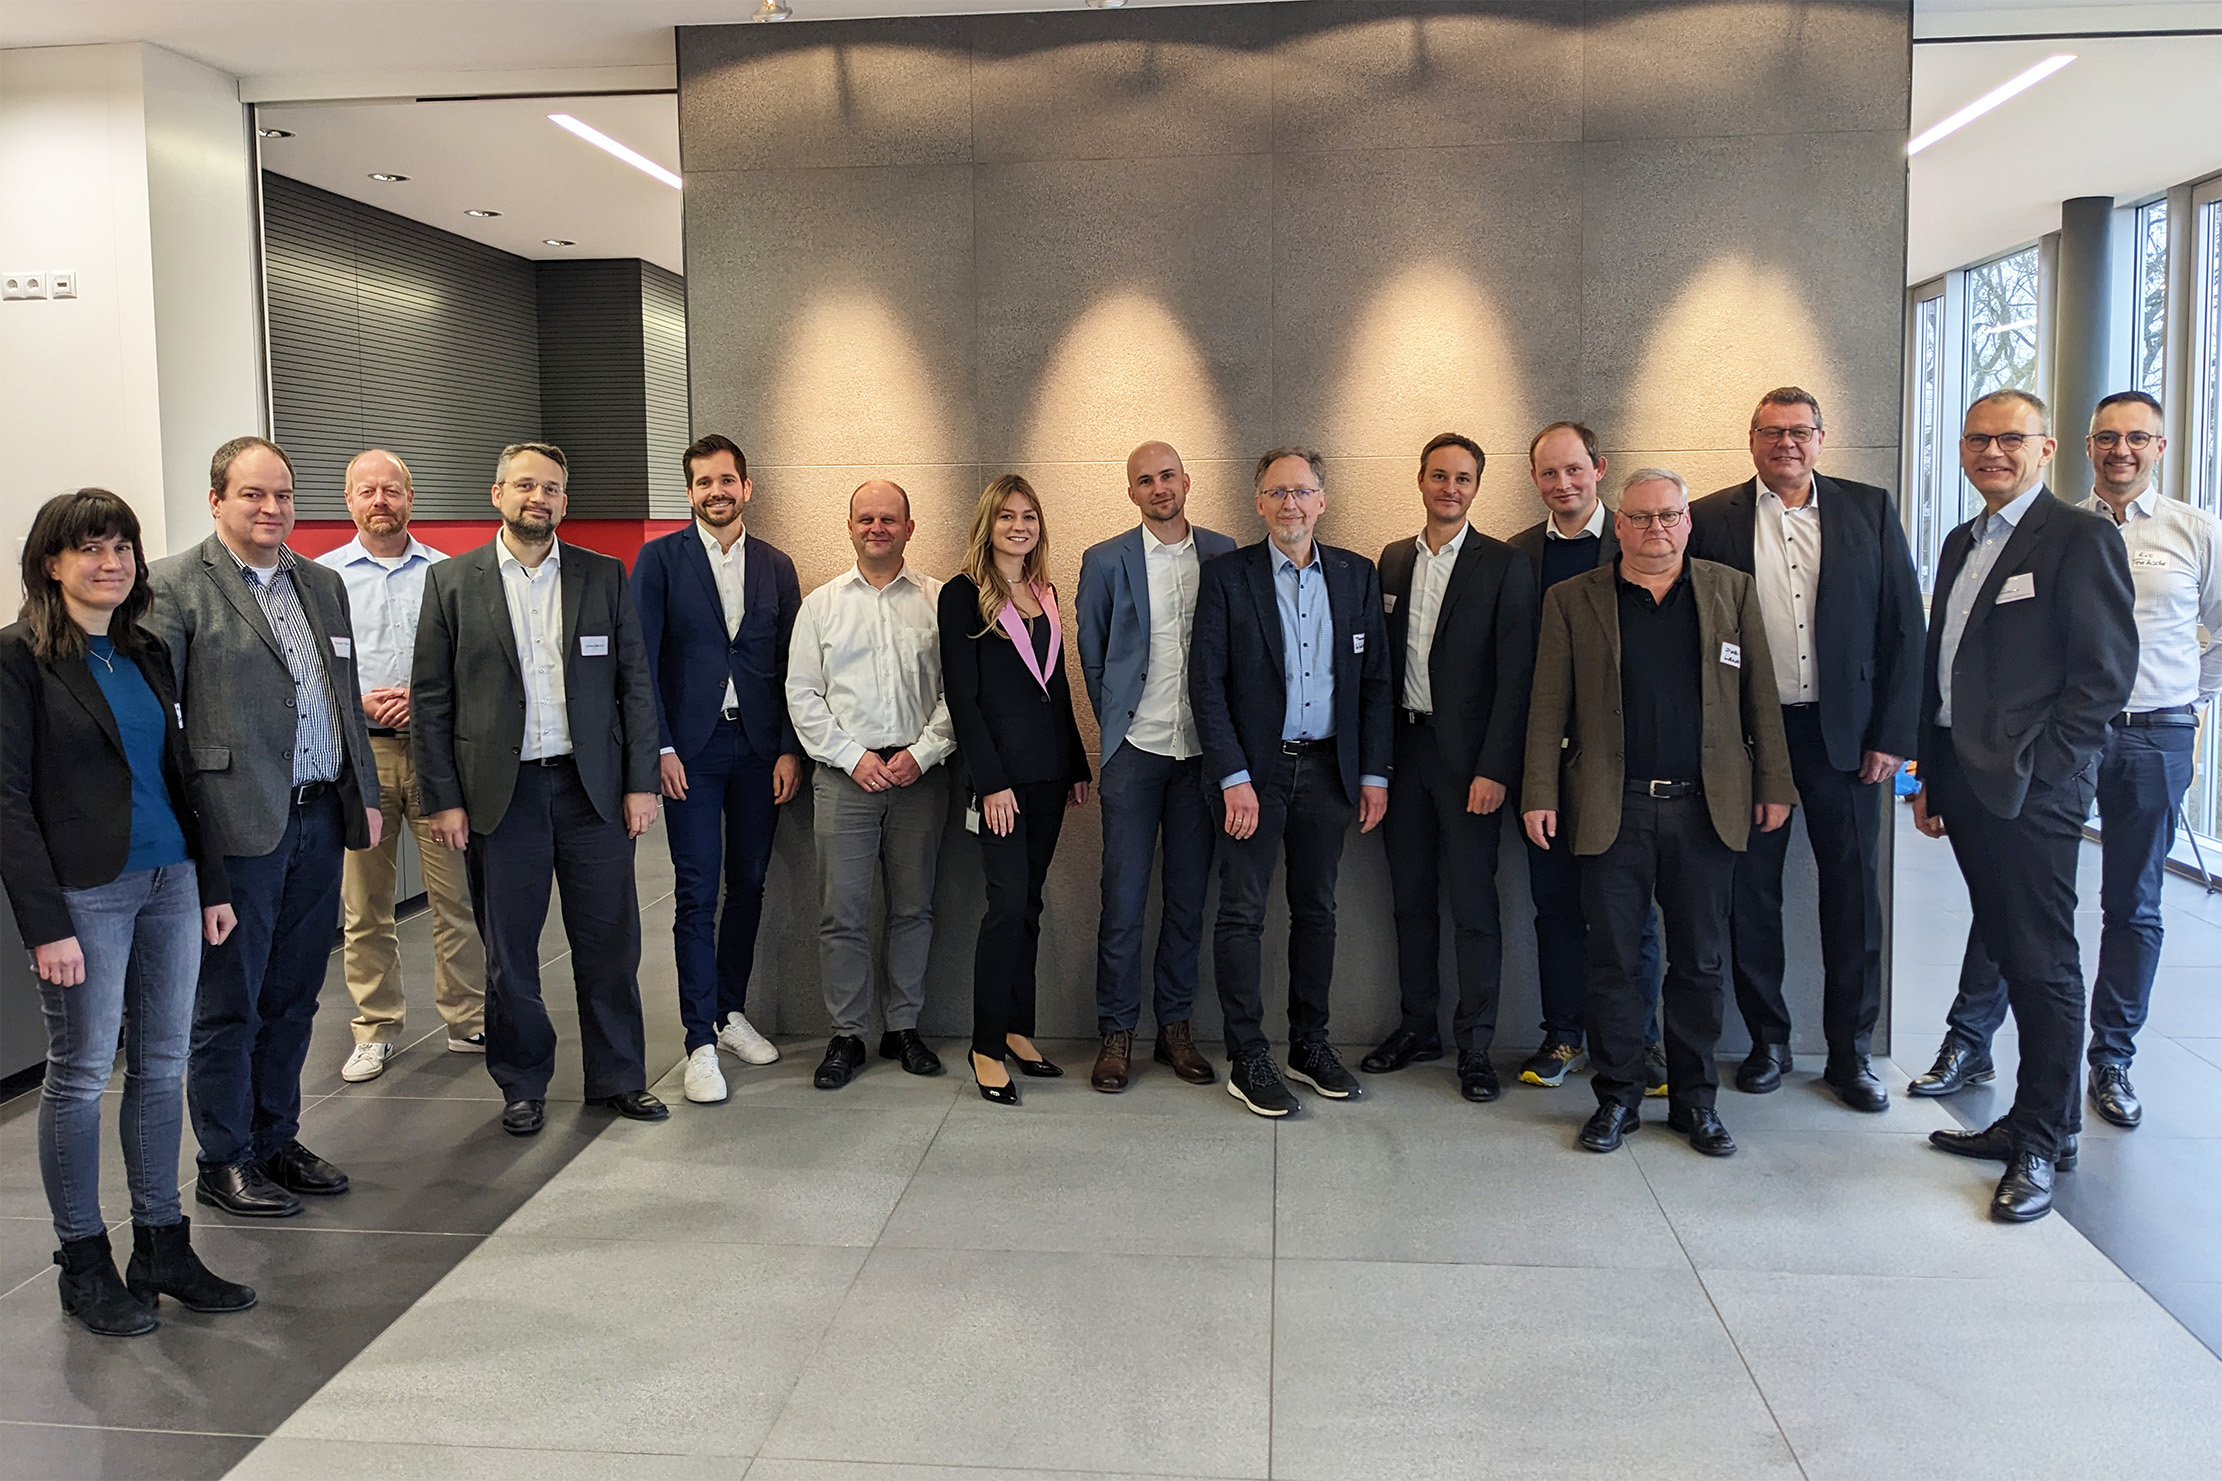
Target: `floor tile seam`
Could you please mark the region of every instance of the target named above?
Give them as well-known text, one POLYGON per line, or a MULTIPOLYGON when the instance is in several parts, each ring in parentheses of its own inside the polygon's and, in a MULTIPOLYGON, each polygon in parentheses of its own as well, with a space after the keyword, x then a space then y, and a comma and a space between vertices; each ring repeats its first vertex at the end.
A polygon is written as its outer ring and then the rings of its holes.
POLYGON ((511 1452, 612 1457, 643 1456, 688 1460, 753 1462, 753 1456, 691 1450, 669 1451, 633 1445, 620 1449, 605 1447, 585 1441, 566 1445, 554 1445, 507 1441, 495 1443, 477 1439, 426 1440, 385 1436, 368 1442, 340 1436, 276 1433, 260 1438, 277 1440, 285 1443, 324 1444, 351 1447, 365 1443, 378 1446, 407 1447, 428 1450, 473 1449, 504 1453, 511 1452))
POLYGON ((0 1291, 0 1304, 11 1299, 18 1293, 39 1282, 52 1276, 55 1267, 49 1265, 36 1269, 33 1273, 14 1285, 0 1291))
POLYGON ((1273 1476, 1275 1432, 1275 1394, 1277 1386, 1277 1298, 1280 1255, 1278 1240, 1279 1216, 1279 1161, 1281 1126, 1277 1120, 1270 1126, 1272 1150, 1271 1191, 1268 1226, 1270 1254, 1267 1269, 1268 1325, 1268 1357, 1266 1391, 1266 1476, 1273 1476))
POLYGON ((261 1440, 269 1437, 261 1433, 237 1431, 172 1429, 114 1425, 93 1425, 59 1421, 0 1418, 0 1426, 55 1429, 99 1433, 118 1433, 208 1438, 227 1438, 261 1440))
POLYGON ((265 1233, 288 1236, 335 1235, 399 1236, 482 1240, 490 1236, 490 1230, 437 1230, 316 1224, 274 1220, 252 1224, 225 1222, 204 1222, 197 1226, 199 1233, 218 1228, 235 1233, 265 1233))
MULTIPOLYGON (((1011 1475, 1013 1468, 1008 1462, 888 1460, 843 1456, 774 1452, 767 1447, 750 1460, 751 1469, 758 1461, 791 1461, 876 1470, 922 1470, 972 1472, 1000 1476, 1011 1475)), ((1244 1474, 1154 1470, 1127 1465, 1110 1472, 1097 1468, 1079 1468, 1053 1465, 1029 1464, 1017 1468, 1029 1475, 1069 1476, 1086 1480, 1110 1475, 1163 1477, 1167 1481, 1270 1481, 1271 1472, 1244 1474)))

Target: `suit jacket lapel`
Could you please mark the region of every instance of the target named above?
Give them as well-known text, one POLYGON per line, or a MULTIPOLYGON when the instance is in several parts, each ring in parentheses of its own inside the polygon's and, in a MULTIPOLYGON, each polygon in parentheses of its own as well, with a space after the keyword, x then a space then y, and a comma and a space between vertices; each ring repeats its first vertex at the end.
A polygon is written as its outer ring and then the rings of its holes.
MULTIPOLYGON (((120 755, 128 758, 113 711, 89 666, 94 659, 89 658, 83 661, 51 659, 43 661, 46 668, 91 716, 120 755)), ((125 663, 132 661, 119 655, 125 663)))
POLYGON ((1968 640, 1973 637, 1996 602, 1998 593, 2016 563, 2034 541, 2057 501, 2046 488, 2030 505, 2004 545, 1977 592, 1973 606, 1962 632, 1961 651, 1965 651, 1968 640))
POLYGON ((1757 482, 1739 485, 1729 501, 1730 536, 1733 549, 1743 557, 1746 571, 1756 570, 1757 482))
MULTIPOLYGON (((1152 538, 1136 527, 1122 542, 1120 561, 1140 632, 1142 652, 1147 653, 1150 637, 1150 596, 1147 579, 1145 540, 1152 538)), ((1198 551, 1199 561, 1203 558, 1200 545, 1198 551)))
POLYGON ((1480 535, 1469 527, 1465 539, 1452 570, 1436 618, 1435 631, 1438 636, 1446 630, 1451 615, 1459 599, 1472 584, 1483 554, 1480 535))
POLYGON ((1286 657, 1277 598, 1277 580, 1274 563, 1278 554, 1268 539, 1255 546, 1257 554, 1251 561, 1251 578, 1252 596, 1273 660, 1273 680, 1286 693, 1286 657))
POLYGON ((1588 582, 1587 592, 1607 640, 1609 668, 1609 682, 1617 688, 1621 664, 1621 641, 1618 624, 1617 597, 1616 583, 1619 578, 1615 575, 1604 580, 1588 582))
MULTIPOLYGON (((697 581, 722 632, 724 620, 723 602, 707 550, 701 538, 699 525, 689 525, 679 558, 697 581)), ((569 626, 576 612, 569 595, 570 583, 565 581, 566 640, 570 641, 569 626)), ((744 549, 744 573, 755 557, 752 549, 744 549)), ((744 594, 744 621, 746 603, 744 594)))
POLYGON ((478 579, 481 589, 478 594, 497 640, 495 644, 515 678, 522 684, 522 675, 501 568, 498 533, 495 543, 485 547, 479 558, 478 579))
MULTIPOLYGON (((587 572, 574 560, 564 560, 559 566, 559 582, 562 616, 563 661, 567 678, 567 694, 575 656, 580 650, 579 621, 587 578, 587 572)), ((697 543, 697 554, 707 565, 707 557, 697 543)), ((718 608, 720 626, 722 630, 722 603, 718 608)))
POLYGON ((254 594, 249 589, 236 561, 217 536, 211 536, 204 544, 201 551, 204 568, 209 577, 280 662, 284 663, 284 653, 270 624, 254 594))

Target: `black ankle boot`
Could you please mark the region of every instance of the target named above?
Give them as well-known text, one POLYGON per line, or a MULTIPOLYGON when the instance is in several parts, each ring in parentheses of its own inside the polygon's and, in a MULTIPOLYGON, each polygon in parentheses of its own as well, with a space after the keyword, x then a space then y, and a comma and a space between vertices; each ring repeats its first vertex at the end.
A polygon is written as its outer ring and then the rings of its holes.
POLYGON ((133 1224, 134 1249, 126 1271, 129 1293, 143 1302, 151 1314, 160 1294, 170 1296, 192 1311, 207 1313, 228 1313, 246 1310, 256 1305, 258 1298, 253 1288, 218 1278, 206 1268, 190 1245, 190 1221, 182 1216, 176 1224, 156 1227, 133 1224))
POLYGON ((95 1334, 111 1336, 138 1336, 154 1331, 158 1324, 151 1305, 135 1298, 115 1269, 110 1241, 105 1232, 88 1238, 64 1241, 52 1259, 61 1269, 59 1288, 61 1308, 95 1334))

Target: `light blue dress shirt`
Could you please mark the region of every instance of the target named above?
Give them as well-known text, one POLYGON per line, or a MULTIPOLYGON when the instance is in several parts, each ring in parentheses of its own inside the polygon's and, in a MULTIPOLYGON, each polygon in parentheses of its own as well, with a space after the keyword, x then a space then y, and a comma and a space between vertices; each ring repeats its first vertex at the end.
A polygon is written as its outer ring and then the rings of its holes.
POLYGON ((1978 515, 1972 523, 1970 550, 1947 598, 1939 655, 1938 684, 1940 703, 1935 724, 1943 728, 1952 726, 1953 671, 1957 653, 1976 599, 2003 550, 2043 486, 2039 485, 2024 493, 1995 514, 1978 515))
MULTIPOLYGON (((1335 642, 1330 600, 1322 561, 1315 543, 1310 563, 1300 568, 1276 546, 1271 557, 1282 640, 1286 707, 1281 738, 1287 742, 1328 739, 1335 734, 1335 642)), ((1222 789, 1252 780, 1247 769, 1222 779, 1222 789)), ((1361 776, 1362 786, 1386 786, 1386 778, 1361 776)))
POLYGON ((417 629, 428 568, 448 556, 412 537, 400 558, 382 558, 369 553, 358 538, 317 558, 319 563, 339 572, 348 592, 354 632, 354 655, 359 689, 364 692, 410 683, 417 629))

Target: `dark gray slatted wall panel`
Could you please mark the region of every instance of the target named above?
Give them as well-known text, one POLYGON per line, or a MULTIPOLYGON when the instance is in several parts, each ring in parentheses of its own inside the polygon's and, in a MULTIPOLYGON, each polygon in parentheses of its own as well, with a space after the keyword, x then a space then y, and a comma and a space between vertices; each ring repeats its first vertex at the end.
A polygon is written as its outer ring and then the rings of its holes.
POLYGON ((685 518, 690 513, 680 460, 692 437, 689 420, 685 279, 652 263, 642 262, 642 307, 649 477, 649 514, 657 518, 685 518))
POLYGON ((571 518, 644 518, 648 514, 649 480, 640 262, 636 258, 538 264, 542 421, 546 437, 565 450, 570 471, 571 518))
POLYGON ((398 452, 412 467, 419 518, 486 517, 495 456, 504 444, 541 435, 539 322, 533 262, 275 174, 264 174, 267 251, 270 262, 274 429, 297 463, 300 514, 312 518, 346 517, 339 479, 348 455, 378 444, 398 452))

